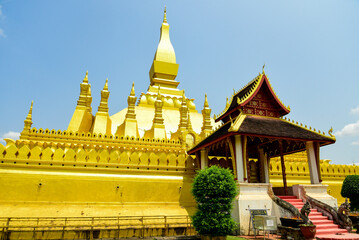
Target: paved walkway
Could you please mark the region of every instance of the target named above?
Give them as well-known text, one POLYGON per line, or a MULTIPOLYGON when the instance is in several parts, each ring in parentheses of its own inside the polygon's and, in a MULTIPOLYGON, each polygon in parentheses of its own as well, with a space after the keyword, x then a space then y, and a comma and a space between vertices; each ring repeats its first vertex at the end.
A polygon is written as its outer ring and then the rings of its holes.
POLYGON ((257 235, 256 237, 252 236, 237 236, 239 237, 247 239, 255 239, 262 240, 266 239, 267 240, 267 239, 271 240, 276 239, 280 239, 280 235, 277 235, 273 234, 275 235, 270 234, 268 238, 268 233, 265 237, 262 235, 257 235))

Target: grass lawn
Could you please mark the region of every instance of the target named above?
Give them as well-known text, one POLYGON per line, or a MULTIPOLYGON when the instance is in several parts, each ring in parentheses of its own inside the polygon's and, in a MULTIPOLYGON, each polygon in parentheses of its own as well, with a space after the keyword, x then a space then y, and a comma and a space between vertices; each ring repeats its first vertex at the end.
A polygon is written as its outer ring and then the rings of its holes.
POLYGON ((227 240, 245 240, 245 238, 242 238, 234 236, 227 236, 227 240))

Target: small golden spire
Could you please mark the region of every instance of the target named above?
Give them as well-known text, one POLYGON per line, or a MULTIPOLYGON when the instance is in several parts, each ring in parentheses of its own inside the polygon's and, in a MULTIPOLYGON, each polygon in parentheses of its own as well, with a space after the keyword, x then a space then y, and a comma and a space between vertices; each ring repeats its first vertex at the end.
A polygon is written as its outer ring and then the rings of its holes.
POLYGON ((106 80, 103 90, 108 91, 108 78, 106 78, 106 80))
POLYGON ((204 108, 208 108, 209 106, 207 98, 207 94, 205 94, 205 97, 204 108))
POLYGON ((32 118, 32 114, 33 104, 33 99, 31 103, 31 104, 27 118, 28 117, 30 117, 30 120, 32 118))
POLYGON ((86 74, 83 80, 84 83, 88 83, 88 71, 87 69, 86 74))
POLYGON ((131 91, 130 95, 133 96, 135 95, 134 84, 134 82, 133 82, 131 91))
POLYGON ((262 74, 265 74, 264 70, 265 66, 265 62, 262 68, 262 74))
POLYGON ((164 17, 163 22, 166 23, 167 23, 166 12, 166 7, 165 5, 164 12, 164 17))
POLYGON ((31 128, 33 122, 32 121, 32 112, 33 106, 33 102, 32 100, 28 115, 27 116, 25 120, 24 121, 24 126, 23 133, 24 133, 28 132, 31 128))
POLYGON ((103 112, 108 113, 108 101, 110 92, 108 90, 108 80, 107 78, 103 89, 102 91, 101 89, 101 97, 100 104, 98 108, 98 112, 103 112))

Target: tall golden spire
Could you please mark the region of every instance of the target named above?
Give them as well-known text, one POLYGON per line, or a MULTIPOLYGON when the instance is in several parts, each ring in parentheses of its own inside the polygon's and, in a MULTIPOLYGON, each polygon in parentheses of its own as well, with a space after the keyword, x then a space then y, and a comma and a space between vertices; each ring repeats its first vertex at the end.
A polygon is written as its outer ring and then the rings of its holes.
POLYGON ((163 20, 160 31, 160 39, 153 61, 149 74, 150 76, 150 86, 148 90, 151 94, 155 94, 156 90, 159 85, 163 86, 161 94, 177 96, 175 97, 181 96, 181 92, 177 88, 179 82, 175 81, 178 71, 178 65, 176 62, 176 57, 174 49, 170 40, 169 29, 169 25, 167 21, 166 9, 165 7, 163 20))
POLYGON ((176 58, 174 49, 170 40, 169 31, 169 25, 167 22, 166 12, 166 8, 165 7, 164 13, 164 17, 163 22, 161 28, 160 42, 159 42, 157 50, 155 54, 154 60, 176 64, 176 58))

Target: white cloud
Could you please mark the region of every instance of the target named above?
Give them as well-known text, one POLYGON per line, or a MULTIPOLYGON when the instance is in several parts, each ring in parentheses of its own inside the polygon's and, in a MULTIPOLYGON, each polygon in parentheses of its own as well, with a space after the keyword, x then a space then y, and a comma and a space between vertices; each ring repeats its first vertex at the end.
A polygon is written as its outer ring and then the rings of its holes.
POLYGON ((354 114, 359 114, 359 106, 358 106, 355 108, 351 109, 351 113, 354 114))
POLYGON ((359 135, 359 119, 356 123, 352 123, 345 126, 344 127, 342 130, 336 132, 335 135, 340 136, 354 136, 359 135))
POLYGON ((10 138, 16 140, 19 138, 20 134, 21 133, 17 132, 10 131, 6 133, 5 133, 0 137, 0 141, 1 143, 5 143, 4 139, 6 138, 10 138))
MULTIPOLYGON (((351 143, 353 144, 351 145, 359 145, 359 141, 355 141, 351 143)), ((358 165, 359 165, 359 164, 358 163, 358 165)))
POLYGON ((0 37, 1 37, 5 38, 6 36, 3 29, 0 28, 0 37))

